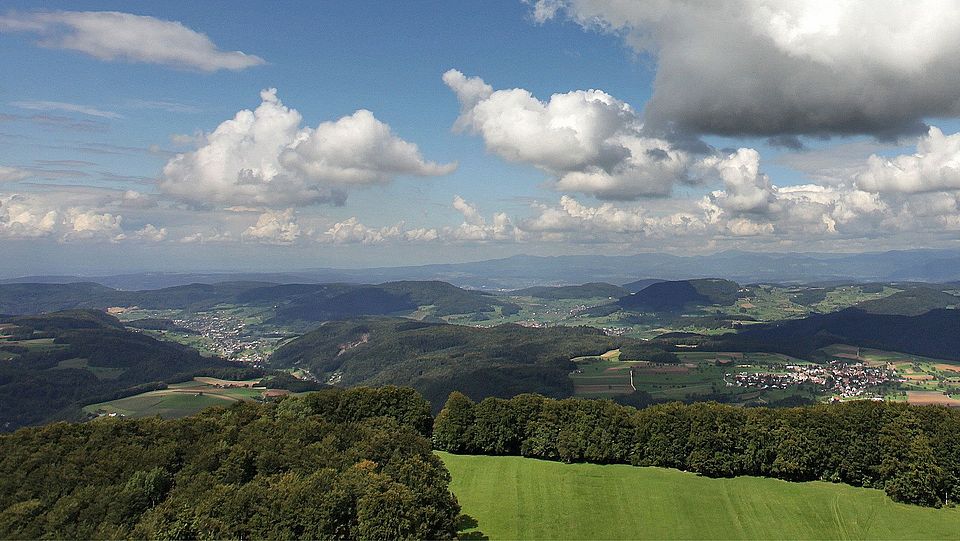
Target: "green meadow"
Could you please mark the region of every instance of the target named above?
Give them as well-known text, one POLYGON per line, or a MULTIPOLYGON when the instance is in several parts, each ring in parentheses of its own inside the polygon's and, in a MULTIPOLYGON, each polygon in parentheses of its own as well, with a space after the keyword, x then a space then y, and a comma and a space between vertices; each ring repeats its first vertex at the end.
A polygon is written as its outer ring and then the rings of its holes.
POLYGON ((518 457, 467 456, 438 453, 452 475, 451 489, 458 498, 469 527, 460 538, 527 539, 955 539, 960 531, 960 509, 933 509, 895 503, 881 491, 821 482, 795 483, 762 478, 711 479, 676 470, 615 465, 567 464, 518 457))

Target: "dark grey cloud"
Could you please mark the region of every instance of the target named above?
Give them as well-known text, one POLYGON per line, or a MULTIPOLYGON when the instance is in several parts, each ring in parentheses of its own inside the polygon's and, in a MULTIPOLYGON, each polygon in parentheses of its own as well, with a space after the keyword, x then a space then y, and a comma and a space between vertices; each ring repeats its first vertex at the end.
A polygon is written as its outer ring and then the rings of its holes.
POLYGON ((778 2, 771 0, 737 0, 653 2, 619 2, 611 0, 539 0, 533 14, 542 21, 562 13, 587 28, 616 33, 635 50, 656 59, 657 69, 653 95, 646 108, 647 129, 654 133, 681 132, 730 136, 822 136, 868 134, 887 140, 926 131, 925 118, 960 115, 960 3, 952 1, 906 2, 875 0, 838 3, 778 2))

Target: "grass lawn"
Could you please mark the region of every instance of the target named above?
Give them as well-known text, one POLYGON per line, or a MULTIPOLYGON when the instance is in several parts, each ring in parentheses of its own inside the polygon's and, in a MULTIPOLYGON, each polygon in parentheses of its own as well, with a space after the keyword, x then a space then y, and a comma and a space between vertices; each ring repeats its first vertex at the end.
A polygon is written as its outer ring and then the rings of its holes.
POLYGON ((938 510, 894 503, 881 491, 820 482, 795 483, 763 478, 710 479, 674 470, 616 465, 565 464, 517 457, 464 456, 438 453, 452 474, 451 488, 463 507, 463 513, 477 520, 474 536, 479 532, 491 539, 955 539, 960 528, 960 509, 938 510))

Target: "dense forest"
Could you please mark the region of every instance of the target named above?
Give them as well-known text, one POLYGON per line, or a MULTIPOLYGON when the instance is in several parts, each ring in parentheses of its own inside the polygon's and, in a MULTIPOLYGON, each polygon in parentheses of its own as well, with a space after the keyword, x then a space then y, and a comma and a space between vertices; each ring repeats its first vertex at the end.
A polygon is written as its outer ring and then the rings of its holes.
POLYGON ((118 398, 163 387, 163 382, 205 371, 237 368, 235 364, 213 357, 204 357, 194 350, 176 343, 161 341, 140 333, 126 330, 117 319, 102 312, 91 310, 73 310, 42 315, 0 318, 4 334, 19 340, 12 342, 0 342, 0 352, 10 358, 0 363, 0 431, 12 430, 22 426, 63 419, 74 420, 80 418, 80 407, 86 404, 118 398))
POLYGON ((59 423, 0 436, 0 538, 112 539, 129 538, 170 539, 268 539, 443 539, 455 536, 459 505, 448 489, 449 474, 432 451, 428 437, 431 424, 430 404, 410 389, 387 387, 378 389, 331 390, 283 400, 277 405, 240 403, 228 409, 214 408, 186 419, 100 420, 84 424, 59 423))
POLYGON ((478 399, 490 396, 508 397, 525 392, 537 392, 548 396, 563 397, 572 395, 573 387, 568 375, 575 367, 570 359, 581 355, 597 355, 631 341, 607 336, 599 329, 583 327, 557 327, 540 329, 511 325, 481 328, 422 322, 396 318, 362 318, 353 320, 330 322, 280 347, 271 358, 271 365, 278 368, 295 367, 307 368, 315 375, 336 375, 344 385, 408 385, 422 392, 438 409, 451 391, 458 390, 478 399))
POLYGON ((792 481, 822 480, 883 489, 893 500, 934 507, 960 499, 960 411, 934 406, 917 407, 904 404, 865 401, 787 409, 741 408, 711 403, 658 405, 639 410, 604 400, 565 399, 557 400, 527 394, 508 399, 488 398, 477 404, 458 392, 452 394, 434 424, 433 441, 437 449, 466 454, 515 455, 569 462, 616 463, 675 468, 713 477, 749 475, 779 478, 792 481))
POLYGON ((782 353, 802 358, 811 358, 817 349, 833 344, 840 343, 951 360, 960 360, 960 309, 936 309, 914 316, 869 313, 857 308, 849 308, 837 312, 815 315, 797 320, 789 320, 753 327, 736 334, 731 333, 692 341, 699 344, 700 350, 727 351, 766 351, 782 353))

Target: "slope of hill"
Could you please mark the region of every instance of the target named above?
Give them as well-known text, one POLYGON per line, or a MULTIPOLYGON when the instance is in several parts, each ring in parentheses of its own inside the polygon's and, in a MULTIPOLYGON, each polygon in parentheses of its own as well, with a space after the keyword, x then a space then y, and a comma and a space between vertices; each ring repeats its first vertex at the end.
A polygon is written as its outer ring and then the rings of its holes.
POLYGON ((78 308, 95 308, 110 304, 114 298, 124 298, 121 293, 111 288, 94 283, 83 282, 63 284, 29 283, 0 284, 0 314, 31 314, 78 308))
POLYGON ((615 303, 626 310, 668 312, 674 312, 683 310, 687 307, 717 305, 730 305, 736 301, 739 288, 737 283, 720 279, 696 279, 694 280, 670 281, 654 283, 634 294, 622 298, 615 303))
POLYGON ((41 423, 60 418, 77 418, 80 414, 80 407, 87 403, 101 401, 148 390, 173 377, 206 369, 232 368, 237 366, 217 358, 202 357, 194 350, 178 344, 156 340, 143 334, 125 330, 118 320, 101 312, 79 310, 36 316, 0 318, 0 431, 12 430, 25 425, 41 423))
POLYGON ((574 286, 562 286, 556 287, 538 286, 512 291, 508 294, 515 296, 526 296, 553 300, 562 299, 577 299, 611 297, 621 297, 630 293, 625 288, 602 282, 595 282, 574 286))
POLYGON ((859 303, 856 307, 866 312, 874 314, 881 314, 913 316, 922 314, 932 310, 957 307, 960 303, 960 298, 931 287, 916 287, 895 293, 887 297, 859 303))
POLYGON ((625 289, 630 293, 636 293, 640 291, 653 284, 663 282, 666 280, 658 279, 641 279, 624 284, 621 286, 625 289))
POLYGON ((773 351, 806 358, 817 349, 837 343, 901 352, 943 359, 960 360, 960 310, 937 309, 915 316, 880 314, 871 314, 856 308, 849 308, 834 313, 813 315, 804 319, 783 321, 778 323, 750 328, 738 334, 726 334, 710 340, 700 347, 723 351, 773 351))
POLYGON ((584 355, 598 355, 618 346, 626 340, 608 337, 601 330, 584 327, 560 327, 537 329, 511 325, 483 328, 426 323, 394 318, 364 318, 328 323, 280 347, 271 358, 271 364, 278 368, 301 367, 330 382, 348 385, 408 385, 420 391, 435 405, 441 404, 452 390, 459 390, 474 398, 490 396, 509 397, 522 392, 535 392, 550 396, 572 396, 573 387, 568 375, 574 367, 571 358, 584 355))

